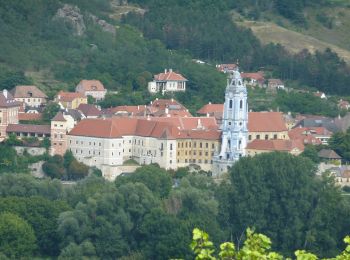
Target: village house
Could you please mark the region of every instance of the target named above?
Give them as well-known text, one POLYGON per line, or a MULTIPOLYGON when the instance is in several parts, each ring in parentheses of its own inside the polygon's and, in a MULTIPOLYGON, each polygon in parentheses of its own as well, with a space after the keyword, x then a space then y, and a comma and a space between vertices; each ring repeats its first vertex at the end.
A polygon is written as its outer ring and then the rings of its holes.
POLYGON ((51 155, 55 155, 55 154, 63 156, 67 149, 67 133, 74 127, 75 123, 75 122, 74 118, 70 115, 60 111, 56 115, 51 121, 50 131, 51 133, 51 146, 50 153, 51 155))
POLYGON ((80 93, 87 97, 89 96, 93 97, 96 101, 102 100, 104 99, 107 92, 107 91, 102 83, 98 80, 81 80, 75 89, 77 93, 80 93))
POLYGON ((337 170, 335 174, 333 174, 335 178, 335 184, 341 187, 348 186, 350 187, 350 169, 349 169, 346 167, 340 167, 338 172, 337 170))
POLYGON ((217 70, 224 73, 230 73, 234 72, 237 68, 237 64, 220 64, 216 65, 217 70))
POLYGON ((56 102, 63 108, 71 109, 75 109, 79 107, 80 104, 87 104, 87 98, 84 94, 76 92, 66 92, 60 91, 56 96, 54 100, 56 102))
POLYGON ((338 106, 340 109, 347 110, 350 108, 350 103, 348 101, 341 99, 338 101, 338 106))
POLYGON ((77 108, 77 110, 81 112, 85 117, 86 118, 96 118, 100 117, 102 113, 101 110, 94 105, 92 104, 80 104, 77 108))
POLYGON ((254 73, 241 73, 241 77, 242 77, 244 83, 249 86, 254 86, 263 87, 265 82, 264 73, 261 71, 254 73))
POLYGON ((284 89, 285 87, 284 83, 279 79, 269 79, 268 82, 267 89, 270 91, 275 91, 279 89, 284 89))
POLYGON ((319 159, 320 157, 325 163, 338 164, 339 164, 340 166, 342 157, 338 155, 334 150, 328 149, 323 149, 318 152, 319 159))
POLYGON ((327 97, 324 92, 317 91, 317 92, 312 93, 315 94, 313 95, 322 99, 327 99, 327 97))
POLYGON ((303 127, 299 126, 289 130, 288 134, 290 139, 293 140, 301 140, 304 144, 308 144, 317 145, 322 144, 326 145, 328 144, 328 140, 331 138, 332 132, 323 127, 303 127))
POLYGON ((167 70, 165 69, 164 73, 162 73, 155 75, 153 81, 149 82, 148 85, 148 89, 150 93, 154 94, 160 92, 163 94, 167 92, 182 92, 186 91, 186 83, 188 80, 180 74, 179 73, 175 73, 172 69, 167 70))
POLYGON ((276 151, 283 152, 287 152, 293 155, 298 155, 304 151, 304 147, 303 143, 299 140, 263 140, 255 139, 255 140, 247 144, 246 151, 248 156, 253 156, 258 154, 276 151))
POLYGON ((21 103, 15 100, 11 94, 5 89, 4 90, 0 92, 0 141, 3 141, 6 137, 7 135, 6 130, 9 124, 18 124, 18 113, 21 103))
POLYGON ((24 103, 26 107, 32 107, 36 108, 42 106, 47 103, 47 98, 48 98, 45 93, 35 86, 29 85, 20 85, 22 86, 17 86, 13 88, 10 92, 14 98, 16 100, 24 103))

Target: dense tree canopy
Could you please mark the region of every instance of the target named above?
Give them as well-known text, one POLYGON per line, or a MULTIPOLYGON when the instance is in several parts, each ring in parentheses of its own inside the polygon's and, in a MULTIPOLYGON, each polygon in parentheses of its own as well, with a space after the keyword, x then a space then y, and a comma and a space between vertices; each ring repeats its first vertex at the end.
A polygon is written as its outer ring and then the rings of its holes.
POLYGON ((0 238, 1 236, 0 245, 0 252, 9 257, 14 258, 27 257, 32 256, 36 247, 36 238, 33 230, 31 226, 24 220, 18 216, 14 214, 5 212, 0 214, 0 238))
MULTIPOLYGON (((110 182, 94 175, 87 177, 73 185, 63 185, 58 181, 49 179, 37 180, 26 175, 0 174, 0 214, 14 214, 28 225, 35 235, 34 249, 20 254, 39 257, 80 258, 85 257, 105 259, 136 257, 149 259, 192 258, 193 254, 189 248, 191 231, 197 227, 207 230, 216 245, 232 239, 238 247, 244 241, 243 234, 248 226, 271 237, 274 250, 290 256, 297 249, 306 249, 323 256, 331 256, 337 254, 343 248, 342 239, 350 229, 350 206, 329 178, 315 178, 313 163, 306 158, 276 153, 271 153, 242 159, 232 167, 229 179, 220 184, 215 183, 211 178, 201 173, 190 173, 189 169, 183 168, 177 173, 160 169, 156 164, 139 168, 133 175, 118 177, 115 182, 110 182)), ((69 166, 73 161, 68 153, 64 158, 56 159, 64 166, 65 161, 69 166)))
MULTIPOLYGON (((302 157, 297 157, 284 153, 270 153, 256 156, 252 158, 243 158, 230 169, 231 185, 227 192, 232 196, 230 205, 228 226, 232 230, 235 240, 239 243, 241 234, 248 227, 253 226, 270 237, 278 250, 289 254, 290 250, 303 249, 309 249, 323 255, 333 254, 339 244, 333 237, 342 237, 343 229, 349 225, 348 221, 344 221, 343 214, 350 214, 350 208, 342 199, 340 193, 327 178, 321 180, 315 177, 315 167, 311 161, 302 157), (321 223, 329 227, 327 231, 319 229, 321 223), (334 245, 333 249, 325 247, 325 244, 334 245)), ((221 204, 230 202, 222 200, 221 204)))

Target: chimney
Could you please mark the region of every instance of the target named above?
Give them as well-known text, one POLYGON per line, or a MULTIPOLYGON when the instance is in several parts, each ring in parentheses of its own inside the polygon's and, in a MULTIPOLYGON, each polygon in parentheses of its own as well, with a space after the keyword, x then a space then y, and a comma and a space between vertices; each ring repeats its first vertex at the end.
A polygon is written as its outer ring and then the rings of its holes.
POLYGON ((140 110, 139 104, 137 107, 138 110, 140 110))
POLYGON ((171 102, 174 102, 174 100, 175 99, 171 98, 171 102))
POLYGON ((201 123, 201 119, 198 119, 197 125, 197 129, 199 129, 203 128, 203 127, 201 123))
POLYGON ((169 68, 169 72, 172 72, 174 70, 170 69, 169 68))
POLYGON ((147 120, 150 121, 151 120, 150 115, 147 115, 147 120))
POLYGON ((3 91, 4 98, 5 97, 7 100, 8 96, 8 92, 5 88, 3 91))
POLYGON ((207 104, 211 105, 213 103, 210 102, 207 104))
POLYGON ((166 70, 165 68, 164 73, 167 73, 167 69, 166 70))
POLYGON ((165 109, 165 114, 169 114, 169 110, 167 106, 165 109))

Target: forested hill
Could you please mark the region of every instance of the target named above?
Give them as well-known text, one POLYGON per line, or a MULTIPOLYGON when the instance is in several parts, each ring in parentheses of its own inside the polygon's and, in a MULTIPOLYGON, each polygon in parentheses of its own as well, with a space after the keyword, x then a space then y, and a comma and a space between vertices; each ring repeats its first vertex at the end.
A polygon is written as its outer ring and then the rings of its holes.
POLYGON ((118 95, 109 95, 103 106, 123 104, 143 104, 151 99, 146 89, 147 82, 151 79, 153 74, 161 72, 166 68, 172 68, 179 71, 189 80, 187 95, 176 95, 178 99, 193 110, 208 102, 222 102, 226 78, 215 70, 214 63, 233 62, 239 60, 242 70, 246 71, 264 68, 277 77, 287 80, 295 80, 301 84, 317 88, 328 93, 348 95, 350 90, 345 87, 350 84, 349 67, 331 50, 313 55, 307 52, 292 55, 280 46, 274 45, 262 46, 257 38, 248 30, 237 27, 233 22, 230 14, 231 10, 246 10, 247 6, 256 6, 257 10, 263 10, 267 6, 293 20, 298 16, 305 6, 323 4, 318 1, 263 1, 193 0, 189 1, 173 0, 149 0, 145 1, 131 0, 128 5, 137 5, 142 12, 130 13, 124 16, 121 21, 111 18, 119 1, 101 0, 26 0, 5 0, 0 2, 0 29, 2 33, 0 40, 0 88, 10 88, 17 84, 37 84, 51 96, 61 89, 72 89, 81 78, 100 79, 109 90, 118 91, 118 95), (192 59, 204 59, 208 64, 195 64, 192 59))

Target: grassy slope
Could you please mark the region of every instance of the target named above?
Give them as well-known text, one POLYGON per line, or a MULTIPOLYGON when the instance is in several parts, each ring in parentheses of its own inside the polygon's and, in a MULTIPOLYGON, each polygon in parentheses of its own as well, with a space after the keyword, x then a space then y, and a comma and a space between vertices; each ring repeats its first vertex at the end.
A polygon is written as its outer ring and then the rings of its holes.
POLYGON ((344 7, 338 7, 334 8, 324 7, 326 8, 308 9, 305 12, 308 22, 308 29, 297 28, 287 20, 274 14, 264 14, 264 19, 270 21, 249 21, 234 13, 234 20, 240 25, 251 29, 256 36, 265 44, 272 42, 274 43, 278 43, 284 46, 290 51, 294 53, 298 52, 305 48, 313 52, 316 50, 323 50, 326 48, 330 48, 333 50, 348 63, 350 63, 350 44, 348 31, 350 31, 350 8, 344 7), (322 15, 326 15, 332 19, 333 27, 334 28, 330 29, 321 24, 317 19, 317 14, 322 15), (283 27, 278 25, 279 24, 283 25, 283 27))

